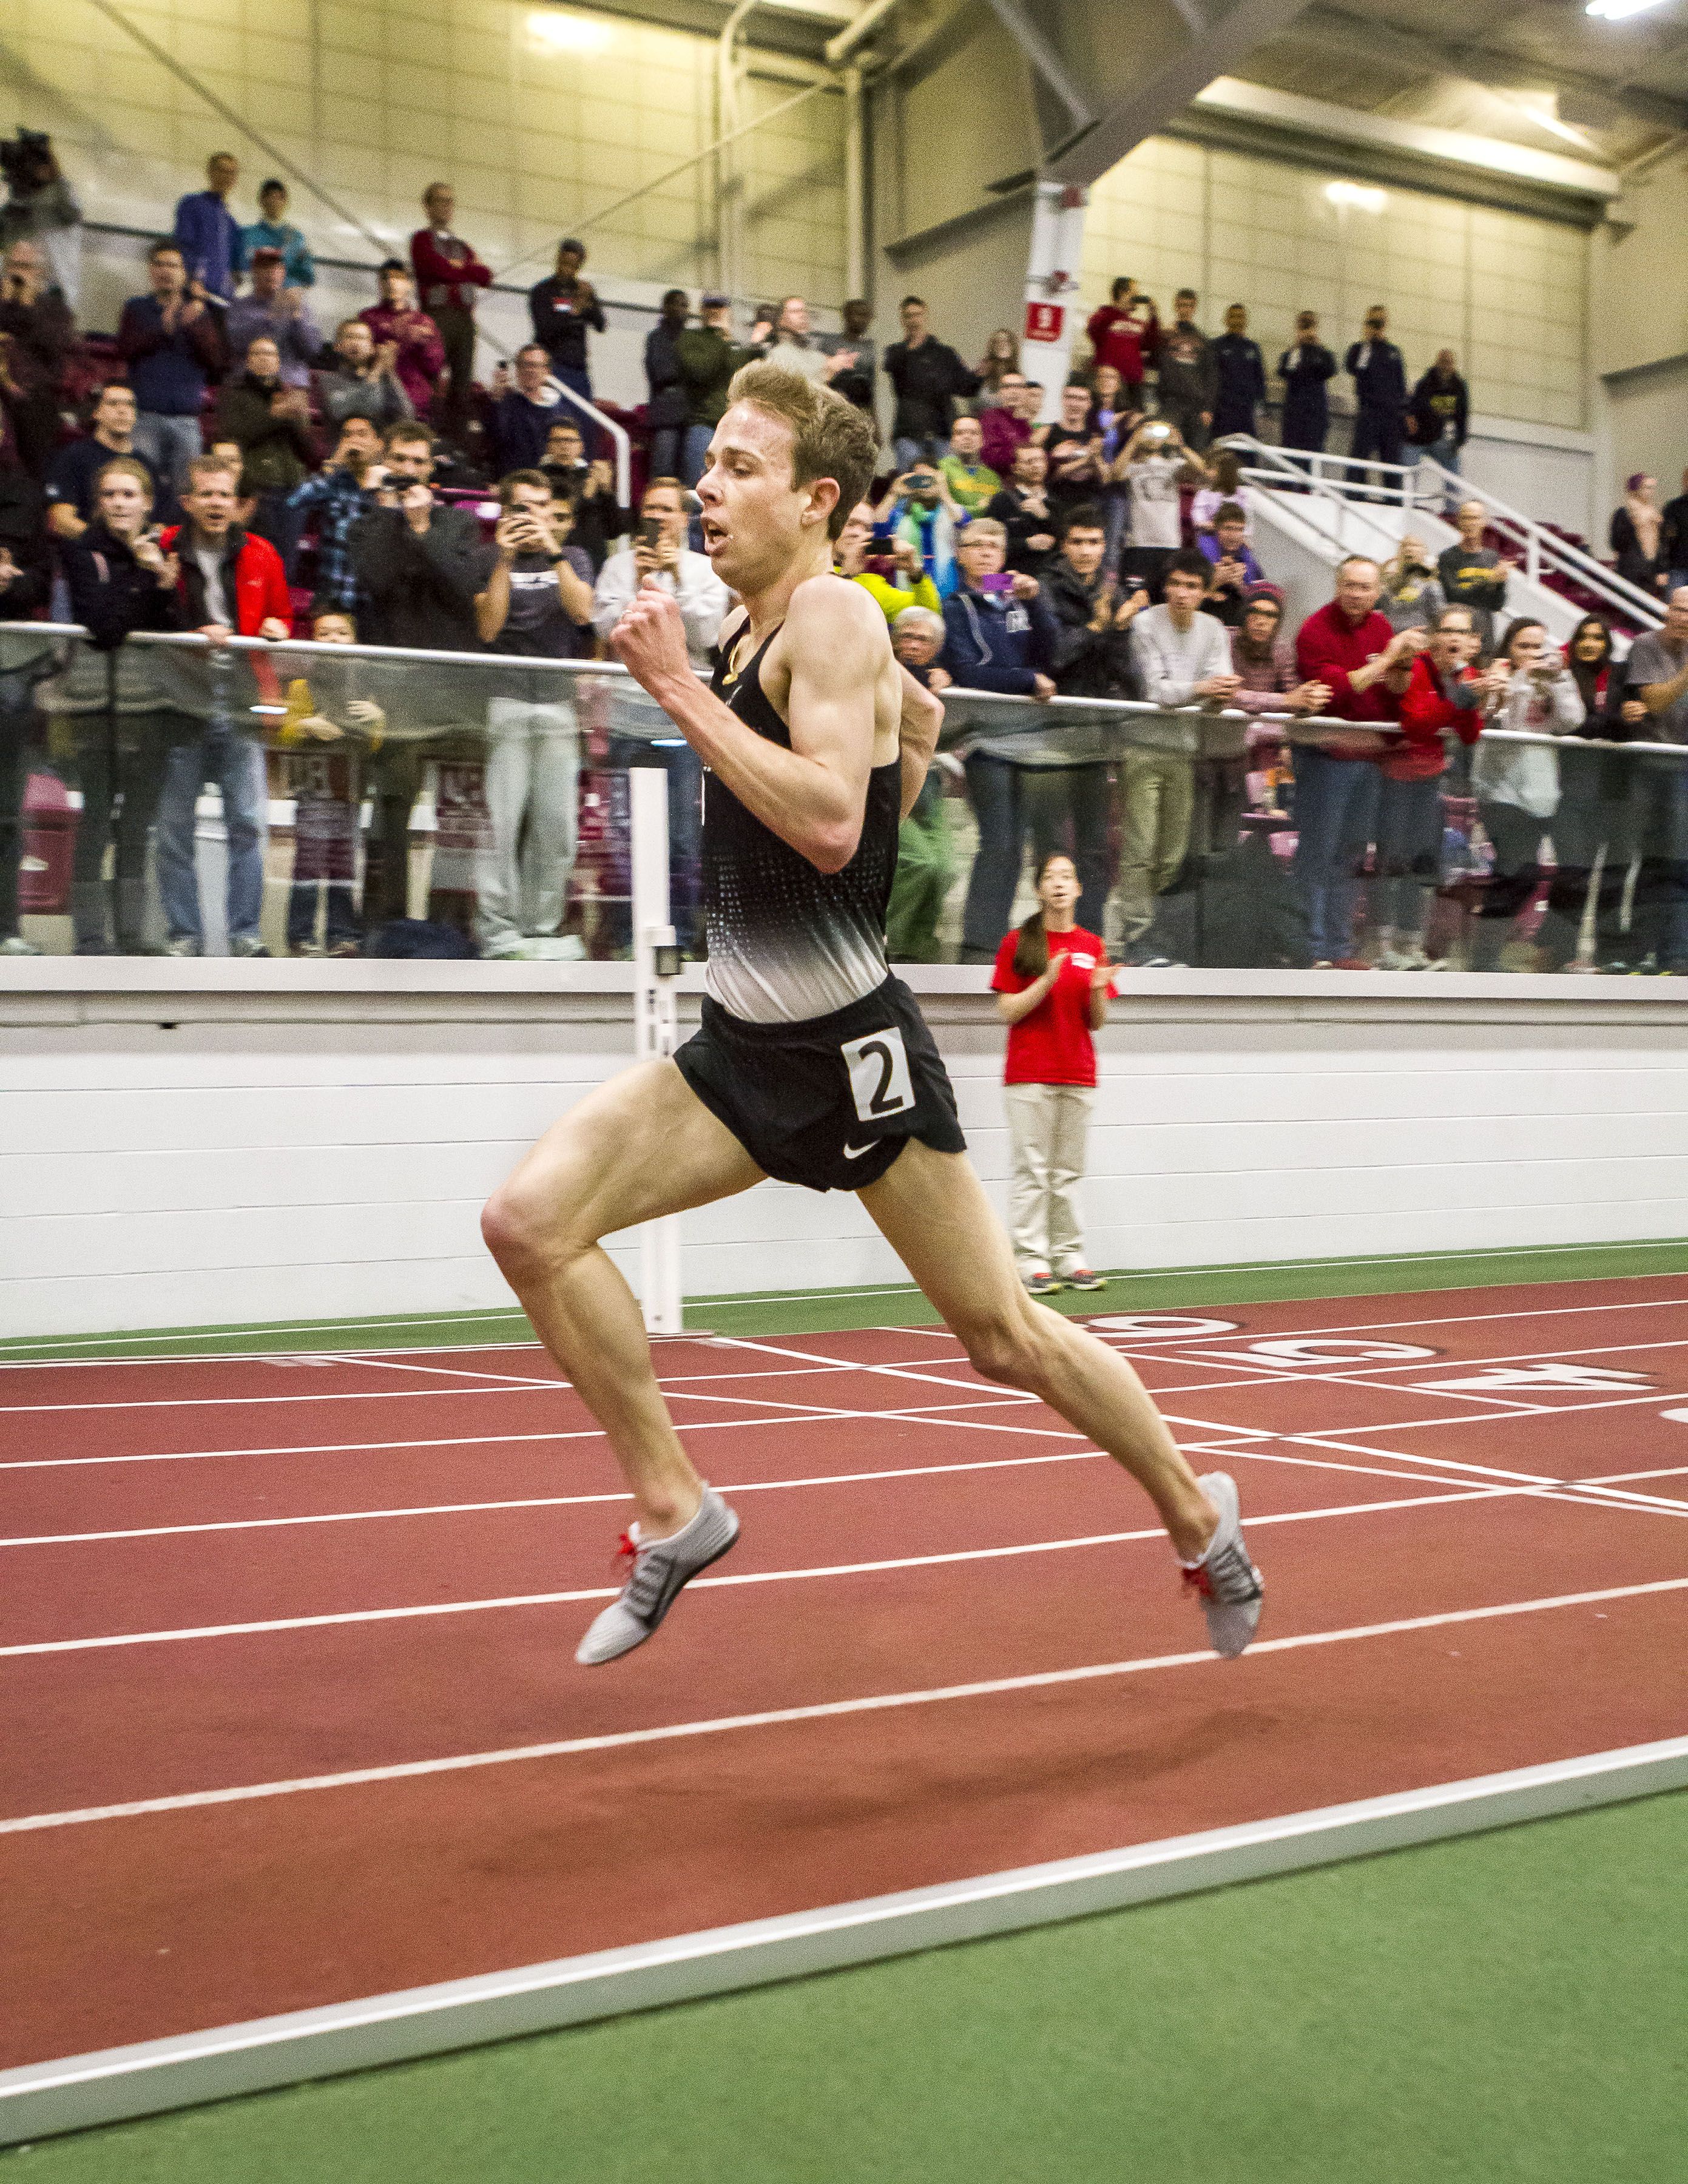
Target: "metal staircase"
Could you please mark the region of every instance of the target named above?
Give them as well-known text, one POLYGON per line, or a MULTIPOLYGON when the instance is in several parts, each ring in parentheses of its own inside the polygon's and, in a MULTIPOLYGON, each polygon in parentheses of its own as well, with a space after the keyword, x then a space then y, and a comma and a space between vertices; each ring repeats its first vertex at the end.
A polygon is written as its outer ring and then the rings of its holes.
POLYGON ((1309 612, 1330 597, 1330 571, 1345 554, 1362 554, 1385 560, 1406 532, 1418 537, 1433 559, 1458 538, 1447 514, 1462 501, 1479 500, 1488 512, 1490 543, 1517 565, 1508 585, 1508 612, 1534 616, 1562 643, 1585 613, 1599 613, 1622 640, 1663 623, 1662 602, 1624 579, 1569 538, 1525 515, 1479 484, 1451 473, 1426 456, 1410 466, 1285 448, 1236 434, 1223 443, 1240 454, 1254 519, 1275 534, 1273 546, 1261 556, 1288 592, 1290 612, 1309 612))

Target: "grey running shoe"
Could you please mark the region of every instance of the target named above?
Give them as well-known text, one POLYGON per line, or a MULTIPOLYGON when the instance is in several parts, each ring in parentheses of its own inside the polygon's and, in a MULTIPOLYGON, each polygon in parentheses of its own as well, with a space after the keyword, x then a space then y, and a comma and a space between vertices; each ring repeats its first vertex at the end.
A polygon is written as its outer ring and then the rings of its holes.
POLYGON ((1065 1285, 1061 1279, 1051 1273, 1046 1272, 1035 1273, 1025 1278, 1024 1285, 1029 1295, 1035 1298, 1050 1296, 1060 1293, 1065 1285))
POLYGON ((1263 1604, 1263 1582, 1247 1552, 1241 1530, 1238 1489, 1229 1474, 1217 1473, 1201 1476, 1199 1484, 1220 1512, 1217 1530, 1200 1563, 1183 1568, 1185 1584, 1199 1592, 1214 1649, 1222 1658, 1235 1658, 1245 1649, 1255 1634, 1263 1604))
POLYGON ((620 1596, 595 1618, 577 1652, 576 1659, 582 1665, 599 1665, 632 1650, 653 1635, 685 1584, 727 1552, 738 1537, 740 1521, 718 1493, 705 1484, 699 1508, 679 1533, 648 1545, 640 1541, 636 1524, 623 1535, 621 1552, 632 1564, 620 1596))

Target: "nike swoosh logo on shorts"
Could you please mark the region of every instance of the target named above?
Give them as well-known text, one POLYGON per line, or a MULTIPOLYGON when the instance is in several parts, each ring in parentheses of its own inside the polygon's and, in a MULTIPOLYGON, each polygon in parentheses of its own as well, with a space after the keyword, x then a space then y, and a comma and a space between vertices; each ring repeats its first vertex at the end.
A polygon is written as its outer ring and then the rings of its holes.
POLYGON ((858 1146, 845 1145, 842 1149, 844 1157, 849 1160, 858 1159, 874 1150, 877 1141, 870 1141, 867 1145, 858 1146))

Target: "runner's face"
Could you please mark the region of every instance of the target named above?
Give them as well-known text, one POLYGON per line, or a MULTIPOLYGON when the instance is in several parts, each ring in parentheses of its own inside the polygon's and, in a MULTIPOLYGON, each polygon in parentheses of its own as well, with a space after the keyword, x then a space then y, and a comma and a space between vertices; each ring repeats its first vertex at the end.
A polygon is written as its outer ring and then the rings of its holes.
POLYGON ((792 433, 785 421, 743 401, 728 409, 712 436, 706 468, 698 484, 704 549, 719 577, 742 594, 765 589, 779 577, 805 540, 825 531, 827 480, 797 488, 793 482, 792 433))

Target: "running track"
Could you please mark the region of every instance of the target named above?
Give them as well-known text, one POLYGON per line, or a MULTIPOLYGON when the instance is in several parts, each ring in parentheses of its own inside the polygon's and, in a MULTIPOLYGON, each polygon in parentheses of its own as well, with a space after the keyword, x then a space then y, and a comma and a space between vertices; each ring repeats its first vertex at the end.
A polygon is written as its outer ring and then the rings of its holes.
POLYGON ((0 1890, 9 1907, 0 1979, 10 1996, 4 2067, 1670 1736, 1688 1726, 1688 1280, 1666 1278, 1139 1316, 1106 1333, 1136 1362, 1199 1468, 1233 1470, 1269 1589, 1260 1643, 1239 1663, 1215 1660, 1140 1494, 1040 1405, 978 1381, 950 1336, 933 1329, 664 1344, 659 1362, 689 1447, 741 1509, 744 1539, 649 1647, 614 1668, 577 1669, 572 1646, 604 1597, 626 1508, 602 1440, 540 1351, 526 1347, 0 1368, 0 1890))

